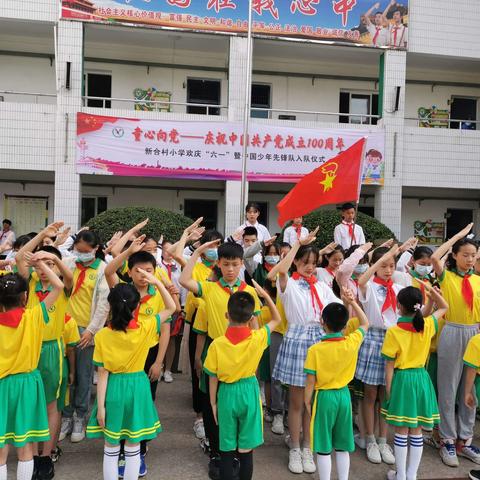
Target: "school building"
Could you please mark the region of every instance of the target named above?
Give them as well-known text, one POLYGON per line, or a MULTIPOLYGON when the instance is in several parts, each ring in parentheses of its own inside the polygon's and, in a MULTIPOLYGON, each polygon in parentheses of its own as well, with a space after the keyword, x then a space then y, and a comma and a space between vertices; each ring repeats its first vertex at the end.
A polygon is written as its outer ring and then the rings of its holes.
MULTIPOLYGON (((48 220, 62 219, 74 228, 108 208, 139 205, 158 206, 194 217, 205 215, 207 224, 229 234, 240 224, 240 182, 235 180, 189 180, 170 178, 88 175, 75 171, 77 112, 118 117, 203 122, 208 121, 239 122, 243 120, 247 41, 246 36, 188 30, 152 28, 61 19, 59 0, 2 0, 0 8, 0 215, 15 220, 18 234, 37 229, 48 220), (146 111, 135 107, 142 92, 152 88, 167 93, 162 107, 146 111)), ((357 129, 364 133, 385 131, 384 186, 364 185, 361 193, 360 210, 373 215, 392 229, 401 241, 419 231, 438 240, 473 219, 480 226, 480 129, 479 116, 480 78, 480 6, 470 0, 410 0, 408 7, 408 50, 360 47, 323 42, 256 36, 253 41, 252 116, 258 124, 314 129, 357 129), (382 62, 383 82, 379 79, 382 62)), ((248 182, 248 199, 261 204, 263 222, 274 232, 278 231, 276 204, 293 185, 285 183, 248 182)), ((91 11, 93 3, 87 0, 67 2, 91 11)))

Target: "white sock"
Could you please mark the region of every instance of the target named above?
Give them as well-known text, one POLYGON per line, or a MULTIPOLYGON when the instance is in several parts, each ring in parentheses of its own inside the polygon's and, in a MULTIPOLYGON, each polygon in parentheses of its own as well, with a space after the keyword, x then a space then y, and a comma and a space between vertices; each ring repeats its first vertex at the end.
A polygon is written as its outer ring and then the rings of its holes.
POLYGON ((0 466, 0 480, 7 480, 7 465, 5 464, 0 466))
MULTIPOLYGON (((17 480, 31 480, 33 474, 34 464, 33 458, 32 460, 26 461, 18 461, 17 474, 17 480)), ((6 474, 6 470, 5 468, 5 472, 6 474)))
POLYGON ((350 457, 348 452, 342 451, 336 451, 335 455, 338 478, 338 480, 348 480, 349 475, 350 461, 350 457))
POLYGON ((421 461, 423 450, 423 435, 410 435, 410 445, 408 466, 406 478, 409 480, 416 480, 417 476, 418 469, 421 461))
POLYGON ((140 447, 138 444, 135 446, 125 446, 125 467, 124 480, 137 480, 139 475, 140 465, 140 447))
POLYGON ((120 451, 120 445, 111 447, 104 445, 103 470, 103 476, 104 480, 118 480, 118 462, 120 451))
POLYGON ((331 476, 331 467, 332 469, 331 455, 323 455, 317 454, 317 466, 320 480, 330 480, 331 476))
POLYGON ((396 463, 396 467, 397 475, 396 480, 406 480, 406 467, 408 448, 408 436, 406 435, 395 434, 394 441, 394 448, 396 463))

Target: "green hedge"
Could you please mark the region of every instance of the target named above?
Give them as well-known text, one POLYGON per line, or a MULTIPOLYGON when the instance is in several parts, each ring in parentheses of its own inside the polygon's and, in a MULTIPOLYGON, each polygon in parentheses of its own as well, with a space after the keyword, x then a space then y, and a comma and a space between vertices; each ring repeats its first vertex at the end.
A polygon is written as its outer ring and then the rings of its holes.
POLYGON ((87 224, 89 228, 95 231, 100 235, 102 242, 108 241, 115 232, 120 230, 125 231, 149 217, 149 222, 142 232, 158 240, 161 234, 166 239, 174 242, 179 239, 184 229, 194 221, 182 215, 163 209, 151 207, 126 207, 124 208, 116 208, 108 210, 91 219, 87 224))
MULTIPOLYGON (((317 235, 317 239, 316 244, 321 248, 333 241, 333 234, 335 226, 341 222, 341 212, 334 210, 318 210, 304 216, 304 226, 311 231, 320 225, 320 229, 317 235)), ((365 235, 367 241, 372 242, 376 245, 382 243, 387 240, 395 237, 394 233, 379 221, 374 218, 360 212, 358 212, 357 219, 358 224, 363 227, 365 235)))

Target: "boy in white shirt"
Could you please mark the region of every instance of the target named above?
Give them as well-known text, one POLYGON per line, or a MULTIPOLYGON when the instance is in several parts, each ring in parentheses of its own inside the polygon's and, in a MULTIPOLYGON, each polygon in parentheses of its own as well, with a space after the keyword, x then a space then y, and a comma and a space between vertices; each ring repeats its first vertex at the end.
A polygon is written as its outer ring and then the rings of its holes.
POLYGON ((303 217, 295 217, 291 226, 287 227, 284 232, 283 241, 293 246, 298 240, 307 237, 309 233, 308 229, 302 226, 303 221, 303 217))
POLYGON ((334 228, 334 242, 345 250, 347 250, 353 245, 362 245, 366 243, 364 233, 362 227, 355 223, 356 212, 355 207, 352 203, 347 203, 342 206, 342 222, 334 228))

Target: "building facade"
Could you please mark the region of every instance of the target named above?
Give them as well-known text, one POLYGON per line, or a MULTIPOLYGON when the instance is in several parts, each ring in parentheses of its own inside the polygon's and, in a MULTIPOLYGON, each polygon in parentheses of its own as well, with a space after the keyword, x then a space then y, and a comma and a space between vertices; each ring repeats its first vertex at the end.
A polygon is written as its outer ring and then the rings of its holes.
MULTIPOLYGON (((17 219, 17 232, 35 230, 46 220, 61 219, 75 228, 102 210, 119 206, 148 205, 162 207, 194 217, 204 213, 208 225, 230 234, 240 224, 240 181, 187 180, 87 175, 75 173, 76 112, 131 118, 198 121, 242 121, 245 102, 245 76, 247 65, 247 41, 246 37, 79 22, 60 19, 57 0, 16 1, 3 0, 0 13, 0 214, 17 219), (152 89, 169 93, 168 108, 146 111, 135 109, 135 91, 152 89)), ((408 50, 384 50, 255 37, 253 46, 252 115, 257 123, 304 128, 357 129, 362 132, 385 130, 385 186, 363 186, 359 208, 384 222, 401 240, 426 229, 433 238, 448 234, 480 216, 480 125, 475 122, 479 118, 480 76, 480 6, 468 0, 409 0, 408 50), (422 128, 418 110, 434 108, 447 112, 447 118, 435 128, 422 128), (382 57, 383 81, 378 80, 382 57)), ((278 231, 276 204, 292 186, 288 184, 249 182, 247 199, 261 203, 263 219, 272 232, 278 231)))

